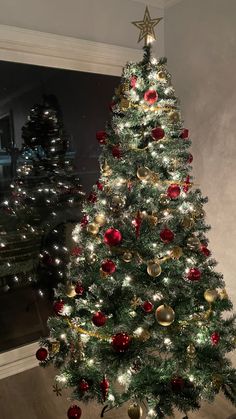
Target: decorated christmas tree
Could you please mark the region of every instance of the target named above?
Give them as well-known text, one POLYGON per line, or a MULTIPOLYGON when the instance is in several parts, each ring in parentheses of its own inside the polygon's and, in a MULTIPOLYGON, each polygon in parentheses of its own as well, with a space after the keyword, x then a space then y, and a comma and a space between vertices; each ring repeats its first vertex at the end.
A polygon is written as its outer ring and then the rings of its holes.
MULTIPOLYGON (((207 200, 195 186, 190 175, 192 159, 188 129, 184 128, 178 101, 166 65, 166 59, 157 60, 151 56, 150 38, 153 38, 153 28, 159 19, 151 19, 146 9, 144 22, 135 22, 145 40, 143 61, 136 63, 128 63, 125 67, 111 104, 111 118, 105 130, 97 132, 97 138, 102 146, 100 178, 83 207, 84 214, 80 224, 73 230, 78 249, 71 262, 70 283, 57 289, 54 306, 55 316, 49 320, 50 337, 41 341, 41 346, 36 355, 42 366, 53 363, 61 370, 56 377, 56 388, 73 387, 72 399, 87 402, 93 399, 105 404, 102 415, 107 409, 119 406, 129 400, 128 416, 132 419, 145 418, 163 418, 173 414, 175 408, 182 412, 184 417, 188 419, 188 412, 199 409, 203 400, 213 401, 220 389, 236 405, 236 373, 226 355, 236 347, 235 315, 225 319, 224 312, 232 309, 221 274, 215 270, 216 262, 211 255, 206 234, 210 227, 205 222, 205 213, 203 207, 207 200)), ((74 401, 67 413, 69 419, 81 418, 82 413, 81 405, 74 401)))

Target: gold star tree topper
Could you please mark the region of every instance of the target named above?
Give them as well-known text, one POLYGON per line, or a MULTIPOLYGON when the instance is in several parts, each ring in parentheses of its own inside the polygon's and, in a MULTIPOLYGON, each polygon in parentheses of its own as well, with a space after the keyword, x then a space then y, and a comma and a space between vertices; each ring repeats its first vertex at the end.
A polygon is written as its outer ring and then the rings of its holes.
POLYGON ((148 7, 146 6, 144 17, 142 21, 135 21, 131 23, 140 29, 140 33, 138 41, 139 43, 143 38, 146 46, 155 40, 156 40, 156 36, 155 34, 154 27, 164 18, 161 18, 151 19, 148 7))

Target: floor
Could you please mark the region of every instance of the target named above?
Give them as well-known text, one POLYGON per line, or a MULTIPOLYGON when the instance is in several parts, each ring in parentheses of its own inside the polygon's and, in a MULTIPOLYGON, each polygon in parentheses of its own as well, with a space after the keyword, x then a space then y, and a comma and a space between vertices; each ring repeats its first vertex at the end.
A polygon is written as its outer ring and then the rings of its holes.
MULTIPOLYGON (((0 415, 1 419, 17 418, 18 419, 67 419, 66 412, 70 404, 69 393, 64 393, 62 397, 57 397, 52 388, 54 374, 54 370, 50 368, 45 369, 37 367, 15 376, 9 377, 0 381, 0 415)), ((236 409, 231 405, 220 395, 213 406, 212 405, 204 404, 200 412, 189 415, 189 419, 236 419, 236 409)), ((82 409, 82 415, 81 419, 100 419, 101 407, 93 403, 85 406, 79 402, 82 409)), ((128 419, 127 409, 125 406, 120 409, 109 412, 103 417, 106 419, 128 419)), ((174 419, 182 419, 184 416, 177 413, 174 419)))

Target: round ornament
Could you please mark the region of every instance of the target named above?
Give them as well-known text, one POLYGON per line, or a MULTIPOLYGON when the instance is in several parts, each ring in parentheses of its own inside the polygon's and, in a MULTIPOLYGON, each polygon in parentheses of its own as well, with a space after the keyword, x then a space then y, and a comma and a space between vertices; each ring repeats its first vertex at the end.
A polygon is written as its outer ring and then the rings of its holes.
POLYGON ((113 157, 118 159, 121 158, 122 154, 121 149, 119 145, 116 145, 112 147, 112 153, 113 157))
POLYGON ((163 194, 161 194, 159 200, 160 205, 164 206, 168 206, 170 202, 170 201, 167 195, 163 194))
POLYGON ((36 353, 36 359, 41 362, 44 361, 45 361, 48 356, 48 352, 46 348, 39 348, 36 353))
POLYGON ((219 333, 215 331, 215 332, 212 333, 211 338, 211 342, 213 346, 219 345, 218 344, 220 340, 220 335, 219 333))
POLYGON ((148 301, 145 301, 142 305, 142 309, 147 313, 153 312, 152 311, 154 306, 153 305, 150 301, 146 300, 148 301))
POLYGON ((89 225, 88 223, 87 230, 88 232, 93 235, 97 235, 99 231, 99 225, 98 225, 94 223, 90 223, 89 225))
POLYGON ((105 232, 104 237, 104 243, 110 246, 115 246, 121 243, 122 239, 122 235, 119 230, 112 228, 110 228, 105 232))
POLYGON ((193 218, 188 216, 185 216, 182 221, 182 223, 181 223, 184 228, 188 230, 189 229, 191 229, 194 225, 195 222, 193 218))
POLYGON ((161 127, 157 127, 152 129, 151 133, 153 140, 157 141, 163 138, 164 138, 165 134, 164 128, 163 130, 161 127))
POLYGON ((91 192, 88 196, 87 200, 89 201, 89 202, 94 204, 97 200, 97 196, 95 192, 91 192))
POLYGON ((180 136, 180 138, 184 139, 188 139, 189 135, 189 130, 185 128, 184 128, 181 133, 180 136))
POLYGON ((106 273, 108 275, 114 273, 116 270, 116 266, 114 262, 112 260, 108 259, 106 260, 104 260, 101 266, 102 269, 104 273, 106 273))
POLYGON ((81 408, 79 407, 80 406, 75 405, 71 406, 68 410, 67 415, 68 419, 80 419, 80 418, 82 414, 81 408))
POLYGON ((172 122, 175 123, 179 122, 180 118, 180 116, 179 112, 175 111, 171 111, 169 114, 169 117, 172 122))
POLYGON ((183 255, 183 251, 181 247, 177 246, 173 248, 170 253, 170 257, 173 259, 177 259, 175 260, 181 259, 179 258, 183 255))
POLYGON ((156 310, 155 315, 157 322, 161 325, 166 327, 171 325, 174 322, 175 318, 175 313, 173 309, 169 306, 165 305, 160 305, 156 310))
POLYGON ((132 253, 128 251, 127 251, 123 253, 122 257, 123 261, 128 263, 131 262, 131 261, 133 257, 132 253))
POLYGON ((165 82, 166 80, 166 76, 167 76, 165 72, 162 70, 157 73, 157 77, 160 81, 165 82))
POLYGON ((188 280, 193 281, 199 281, 201 278, 201 271, 197 268, 194 267, 194 268, 189 269, 187 276, 188 280))
POLYGON ((168 187, 167 192, 167 196, 172 199, 177 199, 180 194, 181 190, 179 186, 180 185, 174 184, 172 184, 168 187))
POLYGON ((106 218, 105 214, 101 213, 100 213, 96 215, 94 219, 94 221, 97 225, 102 226, 106 223, 106 218))
POLYGON ((163 242, 167 244, 168 243, 172 242, 174 239, 174 234, 170 229, 166 228, 164 228, 160 233, 160 237, 163 242))
POLYGON ((102 312, 99 311, 95 313, 94 314, 92 318, 92 321, 95 326, 100 327, 104 326, 106 324, 107 318, 102 312))
POLYGON ((186 242, 187 247, 191 249, 191 250, 198 249, 200 245, 200 241, 196 236, 192 236, 187 239, 187 244, 186 242))
POLYGON ((84 288, 81 283, 82 282, 78 282, 75 287, 76 294, 79 296, 82 296, 84 292, 84 288))
POLYGON ((131 404, 128 408, 128 415, 130 419, 140 419, 142 416, 143 411, 142 410, 141 406, 135 403, 131 404))
POLYGON ((127 351, 129 349, 131 342, 131 337, 125 332, 119 332, 112 337, 112 345, 115 350, 120 353, 127 351))
POLYGON ((151 89, 150 89, 146 91, 144 95, 144 100, 150 105, 154 104, 158 99, 158 95, 156 91, 157 90, 151 89))
POLYGON ((218 294, 217 290, 215 290, 207 289, 204 293, 204 297, 207 302, 209 303, 213 303, 218 298, 218 294))
POLYGON ((208 249, 206 245, 202 244, 200 244, 200 251, 204 256, 209 257, 211 254, 210 250, 208 249))
POLYGON ((63 310, 65 304, 64 301, 61 300, 59 301, 54 302, 53 307, 55 314, 60 315, 62 314, 62 310, 63 310))
POLYGON ((86 256, 86 258, 87 262, 92 264, 96 262, 97 260, 97 255, 94 253, 90 253, 90 254, 86 256))
POLYGON ((73 284, 69 282, 69 283, 66 284, 66 293, 67 297, 72 298, 76 296, 75 285, 73 285, 73 284))
POLYGON ((147 273, 152 277, 158 277, 161 273, 162 271, 160 263, 156 261, 149 261, 147 265, 147 273))
POLYGON ((104 187, 102 183, 99 181, 97 181, 96 184, 98 190, 102 191, 104 187))
POLYGON ((107 133, 105 131, 99 130, 101 131, 97 131, 96 134, 96 138, 101 145, 102 145, 106 144, 107 140, 106 142, 107 138, 107 133))
POLYGON ((141 180, 146 180, 146 181, 150 179, 151 173, 150 169, 146 167, 139 167, 137 171, 137 177, 141 180))
POLYGON ((79 383, 78 386, 78 390, 82 392, 83 393, 87 392, 89 389, 89 384, 86 380, 82 379, 79 383))
POLYGON ((174 377, 173 379, 172 377, 171 383, 171 387, 173 392, 179 393, 184 389, 185 383, 184 379, 181 377, 174 377))
POLYGON ((114 211, 118 211, 122 209, 123 207, 124 209, 125 203, 125 198, 119 195, 114 195, 112 198, 110 205, 111 210, 114 211))

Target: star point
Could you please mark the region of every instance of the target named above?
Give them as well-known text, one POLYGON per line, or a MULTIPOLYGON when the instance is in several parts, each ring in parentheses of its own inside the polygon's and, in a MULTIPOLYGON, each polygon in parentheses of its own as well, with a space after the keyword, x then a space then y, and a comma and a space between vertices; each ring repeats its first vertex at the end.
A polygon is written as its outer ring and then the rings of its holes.
POLYGON ((135 21, 131 23, 136 27, 141 30, 140 31, 138 42, 141 42, 143 38, 146 46, 155 40, 156 40, 156 36, 155 34, 154 27, 164 18, 160 17, 162 18, 151 19, 149 10, 147 6, 146 7, 143 20, 139 21, 135 21))

